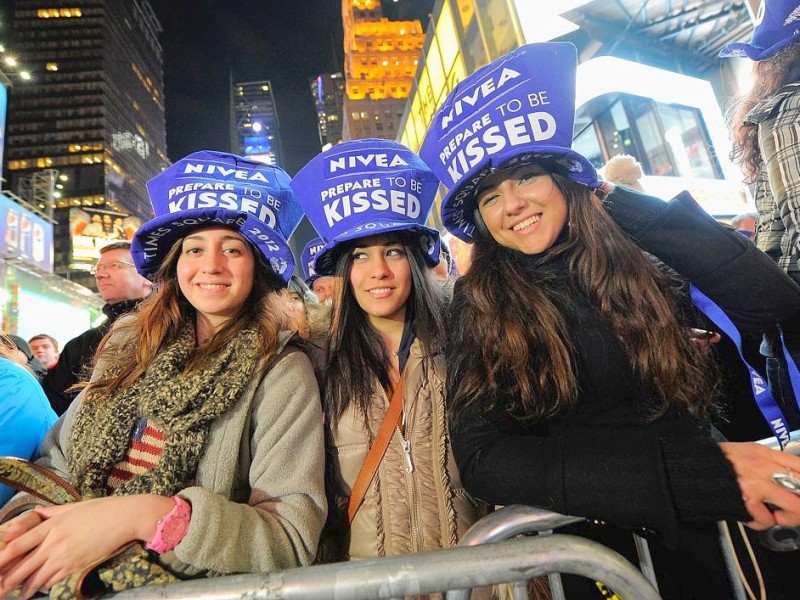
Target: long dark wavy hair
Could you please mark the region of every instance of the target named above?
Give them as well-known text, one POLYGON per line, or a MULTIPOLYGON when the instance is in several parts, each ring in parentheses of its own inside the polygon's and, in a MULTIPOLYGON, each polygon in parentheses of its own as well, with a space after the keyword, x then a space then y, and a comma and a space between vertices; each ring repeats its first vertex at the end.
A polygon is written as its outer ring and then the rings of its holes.
POLYGON ((682 405, 699 418, 706 418, 712 409, 717 375, 708 358, 689 340, 685 328, 678 322, 672 307, 678 303, 678 293, 671 281, 633 244, 605 212, 596 196, 587 188, 555 172, 550 175, 566 200, 569 213, 569 227, 558 243, 537 259, 500 245, 491 238, 478 234, 474 242, 471 268, 459 281, 451 312, 459 317, 462 327, 451 327, 446 349, 448 405, 456 418, 469 408, 490 412, 500 397, 508 399, 507 412, 515 418, 539 420, 553 416, 576 404, 578 393, 573 337, 562 311, 571 302, 548 283, 556 275, 546 267, 554 261, 565 261, 571 285, 591 301, 624 347, 636 373, 656 400, 650 410, 654 419, 663 414, 672 402, 682 405))
MULTIPOLYGON (((155 277, 157 291, 141 303, 133 314, 133 318, 114 328, 114 332, 125 331, 124 344, 109 344, 110 334, 103 339, 95 355, 108 362, 112 376, 89 383, 86 398, 99 399, 112 390, 125 389, 134 383, 145 371, 161 348, 175 339, 184 323, 194 323, 196 311, 180 291, 177 274, 177 266, 183 242, 182 238, 172 245, 155 277)), ((258 323, 261 333, 261 354, 265 359, 261 364, 265 366, 278 351, 278 337, 286 312, 278 292, 284 287, 283 282, 267 264, 260 251, 247 242, 255 258, 253 287, 238 315, 231 319, 205 344, 199 347, 185 367, 186 372, 202 369, 212 361, 213 357, 233 341, 242 330, 254 322, 258 323)))
POLYGON ((775 93, 786 85, 800 81, 800 42, 796 42, 776 52, 773 56, 756 63, 756 78, 750 91, 734 101, 727 112, 733 143, 733 148, 730 154, 731 160, 739 163, 748 183, 754 183, 763 163, 758 140, 758 124, 746 123, 745 118, 757 103, 775 93))
MULTIPOLYGON (((330 332, 325 381, 324 406, 327 419, 335 425, 353 402, 367 422, 366 418, 371 401, 379 386, 387 388, 390 381, 390 359, 388 350, 381 336, 370 324, 367 313, 358 305, 349 282, 353 261, 352 250, 364 240, 357 240, 342 247, 338 252, 335 272, 339 282, 334 291, 334 309, 330 332)), ((441 286, 433 281, 417 235, 404 232, 387 233, 388 243, 399 243, 403 245, 410 265, 412 284, 412 290, 406 305, 406 321, 412 320, 415 335, 427 355, 435 355, 443 350, 445 314, 444 295, 441 286)))

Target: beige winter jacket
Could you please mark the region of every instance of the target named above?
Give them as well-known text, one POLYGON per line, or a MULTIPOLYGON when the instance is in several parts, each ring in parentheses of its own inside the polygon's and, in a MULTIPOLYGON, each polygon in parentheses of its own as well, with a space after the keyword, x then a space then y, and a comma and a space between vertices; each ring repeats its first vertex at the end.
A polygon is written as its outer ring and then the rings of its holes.
MULTIPOLYGON (((324 487, 324 447, 323 420, 317 383, 310 363, 305 354, 285 348, 262 379, 252 381, 245 389, 240 400, 212 425, 206 448, 198 466, 195 485, 178 492, 192 504, 192 515, 188 532, 174 550, 161 555, 160 560, 174 571, 188 576, 271 571, 306 565, 313 560, 327 509, 324 487)), ((66 450, 82 398, 82 393, 44 439, 39 462, 69 480, 66 450)), ((0 523, 37 502, 26 494, 18 494, 0 512, 0 523)), ((95 369, 94 378, 104 368, 101 360, 95 369)), ((286 344, 289 336, 282 336, 282 344, 286 344)))
MULTIPOLYGON (((407 363, 403 394, 404 429, 406 440, 410 443, 408 457, 403 448, 403 439, 396 429, 374 479, 352 524, 349 543, 349 555, 352 560, 402 554, 452 547, 480 515, 478 509, 463 489, 452 453, 445 416, 443 389, 444 366, 441 357, 423 357, 419 341, 414 341, 407 363)), ((345 506, 353 485, 369 450, 371 438, 355 406, 347 410, 331 433, 333 447, 328 449, 333 461, 334 486, 338 505, 345 506)), ((373 437, 377 433, 390 402, 382 390, 374 399, 369 417, 373 437)))

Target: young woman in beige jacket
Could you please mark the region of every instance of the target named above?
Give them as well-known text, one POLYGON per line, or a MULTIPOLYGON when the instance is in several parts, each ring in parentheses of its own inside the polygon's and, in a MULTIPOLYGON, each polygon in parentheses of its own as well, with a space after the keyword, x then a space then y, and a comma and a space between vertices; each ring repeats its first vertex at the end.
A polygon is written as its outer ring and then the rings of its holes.
POLYGON ((341 144, 319 155, 297 174, 292 185, 307 215, 326 244, 316 260, 316 272, 337 275, 340 282, 333 294, 333 313, 326 364, 323 402, 328 428, 329 483, 332 508, 325 542, 338 542, 340 552, 329 559, 362 559, 452 547, 480 514, 463 489, 451 451, 443 398, 444 366, 441 354, 445 305, 442 289, 432 278, 431 269, 439 259, 438 231, 424 226, 438 184, 420 158, 404 146, 387 140, 361 140, 341 144), (393 393, 398 388, 402 408, 384 453, 367 485, 362 501, 351 508, 352 522, 347 514, 354 487, 386 416, 393 393))

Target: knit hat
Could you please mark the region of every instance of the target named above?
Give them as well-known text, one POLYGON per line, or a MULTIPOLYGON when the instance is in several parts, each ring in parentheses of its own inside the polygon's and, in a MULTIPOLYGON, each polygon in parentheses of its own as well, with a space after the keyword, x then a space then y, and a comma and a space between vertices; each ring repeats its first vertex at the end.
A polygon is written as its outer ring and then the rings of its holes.
POLYGON ((183 158, 149 181, 147 187, 156 217, 141 226, 132 240, 131 254, 138 271, 142 276, 151 276, 156 273, 173 243, 197 227, 226 226, 237 231, 262 253, 272 270, 288 283, 294 267, 294 260, 287 241, 302 217, 302 209, 295 199, 288 174, 278 167, 264 164, 233 154, 211 151, 200 151, 183 158))
POLYGON ((594 188, 600 184, 595 168, 586 158, 571 149, 574 122, 577 51, 573 44, 565 42, 527 44, 481 68, 458 84, 435 115, 420 151, 421 156, 448 189, 442 203, 442 221, 452 234, 467 242, 472 241, 477 192, 483 180, 495 170, 541 161, 557 162, 574 181, 594 188))
POLYGON ((727 44, 719 53, 719 57, 723 58, 732 57, 747 57, 754 61, 760 61, 768 58, 783 48, 800 39, 800 2, 796 0, 761 0, 755 19, 755 25, 750 43, 736 42, 727 44))
POLYGON ((5 334, 11 341, 16 347, 19 350, 24 353, 28 361, 32 360, 34 357, 29 345, 24 339, 17 335, 11 334, 5 334))
POLYGON ((315 270, 318 275, 329 275, 333 273, 338 248, 345 242, 373 235, 401 231, 417 234, 430 266, 437 265, 439 258, 439 232, 425 224, 439 185, 435 175, 421 159, 407 147, 394 141, 381 139, 360 139, 339 144, 319 154, 298 172, 292 182, 292 186, 310 221, 325 244, 316 256, 315 270))
POLYGON ((324 247, 325 243, 321 238, 315 237, 308 242, 301 253, 301 265, 304 271, 304 277, 305 281, 309 286, 317 276, 318 276, 314 268, 316 257, 320 250, 324 247))

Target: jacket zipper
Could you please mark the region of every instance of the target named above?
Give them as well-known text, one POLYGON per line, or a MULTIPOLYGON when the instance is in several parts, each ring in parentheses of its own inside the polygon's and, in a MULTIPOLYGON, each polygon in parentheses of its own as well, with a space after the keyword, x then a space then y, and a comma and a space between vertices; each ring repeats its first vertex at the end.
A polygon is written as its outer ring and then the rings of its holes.
MULTIPOLYGON (((406 438, 405 432, 413 431, 411 419, 409 423, 399 428, 399 432, 401 439, 405 462, 405 477, 408 497, 411 525, 412 552, 418 552, 422 550, 422 543, 419 522, 419 512, 415 484, 415 479, 413 462, 411 452, 411 444, 410 440, 406 438)), ((404 407, 403 418, 406 414, 405 409, 410 407, 404 407)))

